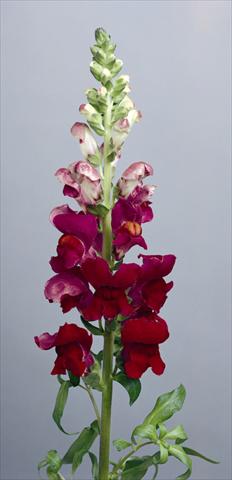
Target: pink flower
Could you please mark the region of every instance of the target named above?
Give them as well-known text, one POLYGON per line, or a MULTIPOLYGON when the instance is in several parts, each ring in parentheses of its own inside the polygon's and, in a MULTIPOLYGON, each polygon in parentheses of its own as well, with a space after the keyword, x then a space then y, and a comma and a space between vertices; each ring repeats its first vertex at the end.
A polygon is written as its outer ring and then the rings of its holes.
POLYGON ((85 210, 87 205, 95 205, 101 200, 102 196, 102 191, 101 178, 98 171, 87 162, 83 161, 79 161, 72 164, 67 168, 59 168, 55 174, 60 182, 64 184, 64 188, 63 193, 68 196, 73 197, 80 205, 85 210))
POLYGON ((52 268, 56 273, 60 273, 75 266, 79 263, 81 263, 86 259, 87 255, 93 255, 93 246, 98 233, 97 221, 95 216, 91 214, 85 214, 82 212, 78 213, 70 209, 68 205, 63 205, 53 209, 50 215, 51 223, 64 234, 59 238, 57 249, 57 256, 51 258, 50 264, 52 268))
POLYGON ((75 139, 79 140, 81 150, 83 155, 86 160, 91 160, 91 156, 99 154, 98 146, 96 141, 92 134, 90 129, 87 124, 78 122, 77 122, 72 126, 71 131, 71 133, 74 137, 75 139))
POLYGON ((45 296, 49 301, 51 303, 55 302, 60 303, 63 313, 65 313, 69 311, 75 307, 79 309, 86 307, 89 303, 92 297, 92 294, 89 288, 88 284, 82 274, 80 267, 75 267, 65 272, 59 273, 51 278, 46 282, 44 292, 45 296))
POLYGON ((122 198, 117 201, 112 211, 112 227, 114 235, 113 245, 114 247, 116 260, 122 258, 129 249, 135 245, 138 245, 147 250, 146 242, 142 236, 142 229, 141 224, 145 218, 143 209, 138 205, 134 205, 127 199, 122 199, 122 198))
POLYGON ((58 332, 52 335, 46 332, 38 336, 34 337, 35 342, 40 349, 47 350, 55 347, 56 349, 57 357, 55 361, 53 370, 50 372, 53 375, 65 374, 68 370, 74 375, 78 377, 85 375, 89 372, 89 367, 95 362, 90 352, 90 350, 92 343, 92 335, 87 332, 84 328, 80 328, 75 324, 70 324, 66 323, 59 328, 58 332))
POLYGON ((114 125, 113 129, 112 130, 112 141, 116 151, 119 150, 125 141, 134 123, 139 121, 141 117, 141 112, 140 112, 133 108, 134 109, 131 109, 126 117, 117 121, 114 125))
MULTIPOLYGON (((142 180, 148 176, 153 175, 153 168, 148 164, 144 162, 135 162, 128 167, 123 173, 117 185, 119 189, 119 196, 127 198, 135 190, 137 186, 143 187, 142 180)), ((150 197, 151 192, 149 192, 150 197)), ((146 197, 146 202, 148 199, 146 197)))

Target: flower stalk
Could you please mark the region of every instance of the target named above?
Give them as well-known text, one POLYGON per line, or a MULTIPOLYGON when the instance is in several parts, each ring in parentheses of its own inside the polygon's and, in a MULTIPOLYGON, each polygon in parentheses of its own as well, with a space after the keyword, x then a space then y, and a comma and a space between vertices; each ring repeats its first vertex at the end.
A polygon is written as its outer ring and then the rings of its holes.
MULTIPOLYGON (((99 464, 99 480, 107 480, 109 472, 110 439, 111 421, 112 390, 113 386, 112 372, 113 362, 114 332, 108 329, 107 320, 105 322, 105 327, 103 353, 103 367, 102 372, 103 384, 102 401, 101 418, 100 441, 99 464)), ((103 258, 111 265, 112 249, 112 238, 111 215, 111 192, 112 172, 111 163, 109 158, 110 136, 111 113, 112 105, 112 100, 108 94, 107 103, 107 107, 104 122, 105 133, 104 140, 104 176, 103 187, 104 201, 105 205, 109 210, 102 222, 103 224, 103 258)))

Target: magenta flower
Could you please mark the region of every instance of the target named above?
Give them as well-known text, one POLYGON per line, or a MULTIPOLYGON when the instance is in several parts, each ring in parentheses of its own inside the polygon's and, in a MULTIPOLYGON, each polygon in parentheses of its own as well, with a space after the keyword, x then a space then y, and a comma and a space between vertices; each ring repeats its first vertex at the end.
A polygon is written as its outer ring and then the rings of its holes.
MULTIPOLYGON (((143 183, 142 184, 143 179, 153 174, 153 167, 148 164, 144 162, 135 162, 128 167, 123 173, 117 185, 119 189, 119 195, 122 197, 127 198, 138 186, 142 187, 143 183)), ((149 200, 146 197, 140 202, 149 200)))
POLYGON ((95 205, 101 200, 102 196, 102 189, 101 178, 98 171, 86 161, 80 161, 72 164, 67 168, 60 168, 55 174, 60 182, 64 184, 63 194, 74 198, 84 210, 89 205, 95 205))
POLYGON ((51 223, 64 234, 59 238, 57 249, 57 256, 51 258, 50 263, 51 267, 56 273, 60 273, 68 269, 72 268, 86 259, 87 255, 93 255, 94 253, 93 245, 97 236, 98 230, 96 218, 91 214, 85 214, 82 212, 78 213, 70 209, 68 205, 63 205, 53 209, 50 215, 51 223))
POLYGON ((147 307, 158 313, 165 302, 167 298, 167 294, 173 286, 173 281, 166 283, 163 277, 167 275, 172 271, 176 258, 174 255, 166 255, 162 256, 158 255, 138 255, 143 258, 143 264, 140 271, 140 275, 134 287, 130 290, 129 294, 133 301, 133 305, 139 308, 147 307))
POLYGON ((159 349, 159 344, 167 340, 169 336, 168 328, 165 321, 153 313, 147 314, 143 315, 126 320, 123 324, 121 334, 121 338, 123 346, 122 355, 123 362, 126 375, 131 378, 140 378, 143 373, 150 367, 151 367, 154 374, 161 375, 165 368, 165 364, 160 356, 159 349))
POLYGON ((115 205, 112 211, 112 227, 114 235, 113 245, 116 259, 122 258, 129 249, 135 245, 138 245, 147 250, 147 245, 142 235, 142 229, 141 224, 144 220, 144 213, 140 205, 133 205, 129 200, 125 199, 119 199, 115 205))
POLYGON ((65 313, 75 307, 79 309, 85 308, 91 300, 92 294, 85 279, 82 274, 80 267, 76 267, 71 270, 59 273, 51 278, 46 282, 44 292, 45 296, 49 301, 51 303, 55 302, 60 303, 63 313, 65 313))
POLYGON ((40 349, 45 350, 56 347, 57 358, 54 363, 54 367, 51 372, 52 375, 56 375, 65 374, 68 370, 75 376, 79 377, 88 373, 90 367, 94 362, 93 358, 90 352, 90 350, 92 343, 92 335, 87 332, 84 328, 81 328, 74 324, 65 324, 59 328, 58 332, 52 335, 46 332, 38 336, 34 337, 35 342, 40 349))
POLYGON ((111 273, 108 263, 103 259, 99 257, 94 260, 89 259, 82 265, 82 270, 87 281, 95 288, 95 292, 91 301, 87 307, 82 309, 83 314, 86 320, 95 320, 99 319, 103 316, 108 319, 112 319, 120 314, 127 316, 133 312, 133 308, 130 304, 126 292, 136 281, 138 277, 140 268, 138 265, 132 263, 130 264, 122 264, 116 272, 115 274, 111 273))
POLYGON ((71 131, 71 133, 74 137, 76 139, 79 141, 80 147, 83 155, 86 160, 91 159, 90 157, 99 153, 98 145, 87 124, 78 122, 77 122, 72 126, 71 131))

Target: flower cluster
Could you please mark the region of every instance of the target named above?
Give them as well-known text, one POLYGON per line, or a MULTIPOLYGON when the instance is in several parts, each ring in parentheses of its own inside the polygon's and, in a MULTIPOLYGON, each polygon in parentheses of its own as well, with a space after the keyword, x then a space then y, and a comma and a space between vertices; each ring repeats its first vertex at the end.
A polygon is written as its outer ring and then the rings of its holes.
MULTIPOLYGON (((167 282, 163 279, 172 271, 175 261, 174 255, 139 255, 142 260, 142 265, 122 263, 126 253, 135 245, 148 249, 142 234, 142 224, 151 221, 153 217, 151 198, 155 188, 153 185, 144 185, 143 180, 154 173, 152 167, 145 162, 136 162, 124 171, 116 186, 116 200, 112 209, 113 259, 113 267, 101 256, 102 242, 101 215, 90 213, 89 208, 98 206, 102 199, 103 182, 99 171, 87 161, 83 160, 75 163, 67 168, 60 168, 56 173, 57 178, 64 184, 64 194, 73 198, 82 207, 81 211, 72 210, 67 204, 54 208, 50 215, 50 221, 62 234, 58 240, 57 255, 51 257, 50 264, 55 274, 45 285, 45 297, 51 302, 59 303, 64 314, 76 307, 87 322, 104 319, 111 321, 120 315, 123 320, 121 324, 121 357, 126 375, 132 378, 139 378, 147 368, 151 367, 153 372, 160 375, 166 367, 159 354, 159 344, 165 341, 169 335, 166 323, 158 315, 174 282, 167 282)), ((74 326, 65 324, 58 336, 64 338, 62 333, 70 327, 75 345, 66 345, 60 350, 54 336, 50 337, 46 334, 36 338, 36 343, 43 349, 56 345, 58 359, 52 373, 62 373, 68 367, 74 375, 77 370, 74 357, 82 358, 77 353, 81 348, 82 343, 77 343, 78 332, 83 335, 83 330, 74 332, 74 326), (71 347, 72 353, 63 354, 63 350, 69 352, 71 347)), ((102 154, 87 124, 77 123, 71 129, 72 134, 79 139, 83 155, 87 158, 97 154, 102 154)), ((81 374, 87 374, 83 368, 81 374)))

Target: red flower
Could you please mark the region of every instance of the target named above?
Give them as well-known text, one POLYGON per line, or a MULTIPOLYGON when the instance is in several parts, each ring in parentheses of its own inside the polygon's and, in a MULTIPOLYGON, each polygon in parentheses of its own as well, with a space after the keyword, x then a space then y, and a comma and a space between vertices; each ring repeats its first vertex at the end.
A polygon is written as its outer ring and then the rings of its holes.
POLYGON ((52 335, 46 332, 39 336, 34 337, 35 342, 39 348, 46 350, 54 347, 56 348, 57 358, 55 361, 54 366, 51 372, 52 375, 64 374, 68 371, 71 371, 73 375, 79 377, 88 373, 88 370, 94 361, 92 355, 90 354, 90 350, 92 343, 92 335, 88 333, 85 329, 81 328, 74 324, 65 324, 59 328, 58 332, 52 335))
POLYGON ((166 283, 163 277, 170 273, 175 263, 176 257, 173 255, 166 255, 162 256, 158 255, 138 255, 143 258, 143 264, 140 271, 140 275, 134 287, 130 290, 129 294, 133 301, 134 306, 137 306, 137 308, 146 306, 158 313, 166 301, 168 292, 173 286, 173 282, 166 283))
POLYGON ((159 344, 164 342, 169 336, 168 328, 166 322, 155 314, 151 313, 148 315, 129 319, 124 322, 121 334, 121 338, 123 346, 122 355, 126 375, 131 378, 139 378, 150 366, 154 374, 161 375, 165 368, 165 364, 160 356, 159 349, 159 344))
POLYGON ((133 308, 129 303, 126 293, 126 290, 134 284, 138 276, 140 267, 135 264, 122 264, 114 275, 112 273, 107 262, 99 257, 95 259, 87 259, 82 266, 82 270, 87 281, 96 289, 90 304, 87 308, 81 309, 86 320, 95 320, 99 319, 103 316, 108 319, 111 319, 120 314, 127 316, 132 313, 133 308))
POLYGON ((58 242, 57 251, 58 256, 51 258, 50 263, 51 267, 57 274, 73 267, 84 260, 87 255, 94 255, 94 250, 92 247, 97 236, 97 221, 93 214, 85 214, 82 212, 78 213, 70 209, 68 205, 63 205, 53 209, 50 215, 50 220, 53 225, 64 234, 60 238, 58 242))

